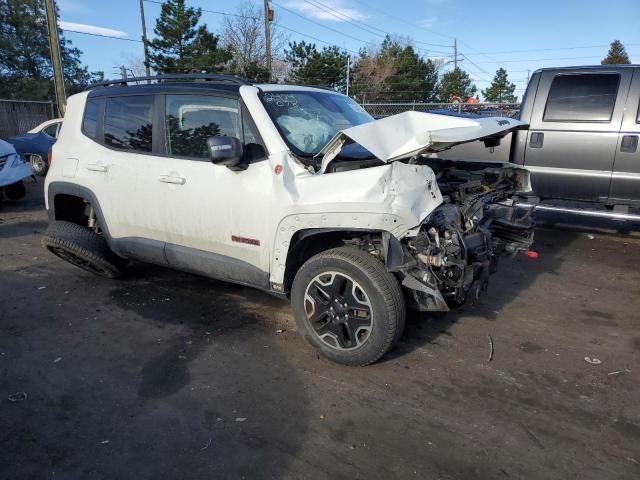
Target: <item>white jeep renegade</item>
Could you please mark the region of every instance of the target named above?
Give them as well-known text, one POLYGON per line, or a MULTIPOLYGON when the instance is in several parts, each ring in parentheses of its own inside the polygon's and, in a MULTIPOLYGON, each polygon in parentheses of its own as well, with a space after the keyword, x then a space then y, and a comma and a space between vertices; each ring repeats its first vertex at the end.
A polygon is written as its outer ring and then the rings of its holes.
POLYGON ((409 112, 376 121, 349 97, 326 89, 284 85, 253 85, 236 78, 217 75, 190 75, 107 81, 69 98, 67 110, 46 181, 46 202, 51 223, 42 244, 55 255, 90 272, 111 278, 120 276, 130 258, 259 288, 290 299, 299 332, 332 361, 361 366, 378 360, 402 335, 407 307, 423 311, 444 310, 484 291, 499 254, 528 250, 533 238, 531 218, 517 215, 514 200, 529 190, 528 171, 510 164, 443 161, 433 154, 460 143, 481 140, 489 147, 497 145, 504 134, 527 125, 509 118, 469 118, 409 112))

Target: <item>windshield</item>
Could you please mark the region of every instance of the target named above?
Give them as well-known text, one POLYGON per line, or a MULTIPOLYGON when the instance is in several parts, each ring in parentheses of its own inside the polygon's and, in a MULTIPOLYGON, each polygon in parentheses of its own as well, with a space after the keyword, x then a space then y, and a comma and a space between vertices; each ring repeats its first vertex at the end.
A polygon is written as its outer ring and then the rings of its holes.
POLYGON ((275 92, 265 92, 262 96, 263 103, 267 111, 295 153, 306 156, 312 156, 318 153, 333 137, 339 131, 354 126, 373 121, 372 117, 354 101, 348 97, 329 92, 303 91, 279 91, 275 92))

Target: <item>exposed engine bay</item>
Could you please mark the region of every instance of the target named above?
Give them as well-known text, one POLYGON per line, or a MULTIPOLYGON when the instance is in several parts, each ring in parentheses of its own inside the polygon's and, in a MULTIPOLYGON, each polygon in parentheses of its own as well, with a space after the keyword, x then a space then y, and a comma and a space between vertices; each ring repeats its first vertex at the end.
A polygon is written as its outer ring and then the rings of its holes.
POLYGON ((529 179, 518 166, 498 163, 461 162, 419 157, 411 161, 429 165, 436 174, 437 181, 444 200, 425 220, 415 233, 399 241, 390 236, 383 237, 383 250, 386 265, 402 279, 402 285, 407 288, 409 306, 422 311, 447 311, 450 307, 461 305, 468 297, 477 298, 487 289, 490 274, 497 272, 499 255, 511 255, 528 251, 533 242, 533 222, 530 209, 523 213, 514 207, 519 192, 526 191, 526 186, 521 184, 529 179))
POLYGON ((430 293, 413 289, 416 305, 419 309, 442 310, 449 306, 462 304, 469 294, 476 298, 488 287, 489 275, 497 270, 498 256, 502 254, 513 254, 528 250, 533 242, 533 223, 530 209, 523 214, 515 209, 515 192, 522 191, 521 178, 518 173, 519 168, 498 164, 470 162, 457 162, 434 159, 419 159, 434 170, 444 201, 425 221, 416 236, 406 242, 406 247, 419 262, 407 274, 441 294, 441 298, 437 295, 420 295, 430 293))

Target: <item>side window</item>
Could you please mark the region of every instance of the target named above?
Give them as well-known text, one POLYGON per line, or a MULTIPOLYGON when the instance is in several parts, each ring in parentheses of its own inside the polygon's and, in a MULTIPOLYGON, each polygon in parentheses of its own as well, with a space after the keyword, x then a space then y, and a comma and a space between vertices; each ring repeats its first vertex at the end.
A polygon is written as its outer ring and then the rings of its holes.
POLYGON ((103 99, 90 99, 86 102, 83 121, 82 126, 82 131, 85 135, 94 140, 97 140, 97 133, 98 117, 103 99))
POLYGON ((241 118, 238 100, 232 98, 200 95, 167 95, 165 101, 165 116, 166 146, 167 154, 177 156, 204 159, 208 158, 206 139, 213 136, 228 136, 242 139, 241 118))
POLYGON ((54 123, 43 129, 43 132, 50 137, 55 139, 57 136, 58 123, 54 123))
POLYGON ((137 95, 133 96, 112 97, 107 99, 104 122, 104 142, 106 146, 117 149, 147 152, 152 152, 152 125, 154 97, 150 95, 137 95))
POLYGON ((615 73, 599 74, 588 73, 590 74, 565 74, 556 76, 551 85, 545 109, 543 120, 548 121, 567 122, 571 121, 584 122, 607 122, 611 120, 620 81, 620 75, 615 73))

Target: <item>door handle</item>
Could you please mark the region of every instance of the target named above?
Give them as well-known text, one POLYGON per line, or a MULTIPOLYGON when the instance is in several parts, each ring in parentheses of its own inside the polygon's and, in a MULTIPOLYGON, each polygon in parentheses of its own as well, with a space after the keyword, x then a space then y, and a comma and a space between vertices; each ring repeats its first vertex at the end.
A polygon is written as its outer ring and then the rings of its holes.
POLYGON ((103 165, 97 164, 89 164, 86 166, 87 170, 99 172, 107 172, 108 167, 103 165))
POLYGON ((161 175, 160 177, 160 181, 164 183, 183 185, 186 183, 186 179, 182 177, 171 176, 167 175, 161 175))
POLYGON ((542 148, 544 140, 544 133, 542 132, 531 132, 530 143, 530 147, 533 148, 542 148))
POLYGON ((636 152, 638 145, 638 135, 624 135, 621 142, 620 151, 626 153, 632 153, 636 152))

